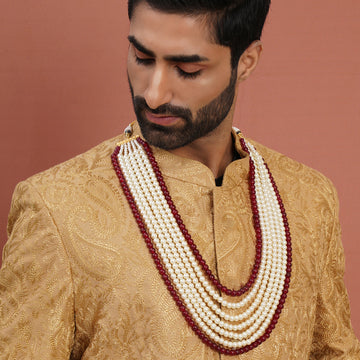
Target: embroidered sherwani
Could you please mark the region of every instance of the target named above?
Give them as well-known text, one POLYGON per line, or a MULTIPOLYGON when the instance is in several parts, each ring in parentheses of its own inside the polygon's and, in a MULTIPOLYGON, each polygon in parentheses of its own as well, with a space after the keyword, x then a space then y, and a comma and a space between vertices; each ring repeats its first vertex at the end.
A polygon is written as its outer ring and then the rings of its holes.
MULTIPOLYGON (((232 359, 253 360, 360 359, 360 347, 351 327, 348 300, 343 281, 344 262, 337 211, 337 200, 334 188, 323 175, 254 142, 258 150, 268 164, 276 181, 287 212, 293 243, 293 263, 290 290, 278 323, 268 340, 246 354, 231 357, 218 354, 202 343, 186 323, 158 273, 124 196, 109 158, 121 136, 106 142, 79 156, 20 183, 15 190, 8 225, 9 239, 4 249, 3 264, 0 274, 0 359, 84 359, 199 360, 232 359)), ((227 167, 221 187, 216 187, 212 172, 199 162, 179 157, 157 148, 153 150, 172 198, 185 224, 202 255, 221 282, 231 288, 240 288, 248 279, 254 262, 255 250, 255 237, 248 190, 249 158, 241 149, 238 139, 234 133, 235 146, 241 157, 227 167)))

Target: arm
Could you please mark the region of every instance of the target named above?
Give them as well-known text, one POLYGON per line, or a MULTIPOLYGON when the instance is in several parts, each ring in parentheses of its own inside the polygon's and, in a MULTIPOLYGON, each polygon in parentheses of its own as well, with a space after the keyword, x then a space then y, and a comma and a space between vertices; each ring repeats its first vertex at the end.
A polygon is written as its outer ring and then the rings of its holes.
POLYGON ((73 289, 69 263, 55 223, 40 196, 28 183, 24 182, 18 185, 14 193, 12 205, 9 216, 8 231, 9 237, 3 253, 3 262, 0 273, 0 360, 25 359, 69 359, 72 347, 74 330, 73 289))
POLYGON ((333 360, 360 360, 360 345, 353 332, 350 320, 350 310, 348 298, 343 278, 344 276, 344 253, 341 241, 341 232, 338 217, 338 202, 335 190, 331 184, 332 194, 332 201, 331 210, 332 216, 330 230, 326 231, 328 241, 325 244, 322 270, 319 282, 319 289, 317 305, 317 313, 312 351, 310 359, 333 360))

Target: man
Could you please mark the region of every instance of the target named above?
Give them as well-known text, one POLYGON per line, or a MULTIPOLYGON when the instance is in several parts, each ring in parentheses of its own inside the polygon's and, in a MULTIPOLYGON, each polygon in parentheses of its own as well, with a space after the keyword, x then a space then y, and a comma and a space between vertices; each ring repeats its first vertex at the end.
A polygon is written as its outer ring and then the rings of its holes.
POLYGON ((343 252, 340 239, 335 190, 329 181, 320 174, 273 151, 247 140, 232 126, 234 106, 238 85, 250 75, 257 65, 262 49, 259 39, 270 1, 199 1, 129 0, 130 31, 129 35, 128 74, 137 121, 126 129, 126 134, 101 144, 88 152, 19 184, 15 192, 9 219, 9 240, 4 251, 4 260, 0 275, 0 359, 226 359, 360 359, 360 346, 351 329, 348 300, 343 282, 343 252))

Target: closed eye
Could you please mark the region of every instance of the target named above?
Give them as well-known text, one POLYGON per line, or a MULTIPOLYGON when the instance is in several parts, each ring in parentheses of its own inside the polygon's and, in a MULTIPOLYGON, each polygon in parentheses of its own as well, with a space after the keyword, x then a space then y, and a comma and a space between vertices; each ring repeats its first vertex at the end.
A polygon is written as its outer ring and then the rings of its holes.
MULTIPOLYGON (((175 68, 179 76, 185 79, 193 79, 200 75, 201 71, 198 66, 193 64, 187 63, 182 63, 178 64, 174 63, 175 68), (184 68, 188 70, 184 70, 184 69, 184 68)), ((154 64, 155 60, 154 58, 142 52, 135 48, 134 51, 134 55, 136 63, 143 66, 149 66, 154 64)))
POLYGON ((176 68, 179 75, 184 78, 187 79, 193 79, 200 75, 201 74, 201 70, 193 71, 194 72, 189 72, 185 71, 178 66, 176 68))
POLYGON ((153 64, 154 60, 153 58, 142 58, 135 55, 135 60, 137 64, 144 65, 149 65, 153 64))
POLYGON ((133 52, 135 59, 136 63, 142 65, 151 65, 154 61, 154 57, 151 56, 135 48, 133 48, 133 52))

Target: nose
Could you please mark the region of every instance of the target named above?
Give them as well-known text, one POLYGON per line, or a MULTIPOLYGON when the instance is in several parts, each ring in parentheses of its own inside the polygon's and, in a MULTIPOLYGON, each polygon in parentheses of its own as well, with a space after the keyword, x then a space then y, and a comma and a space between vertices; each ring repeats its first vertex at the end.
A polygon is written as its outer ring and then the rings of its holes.
POLYGON ((150 76, 147 88, 146 89, 144 95, 145 100, 147 104, 151 109, 155 109, 162 105, 170 102, 172 98, 172 94, 171 92, 169 80, 165 68, 159 66, 154 68, 150 76))

